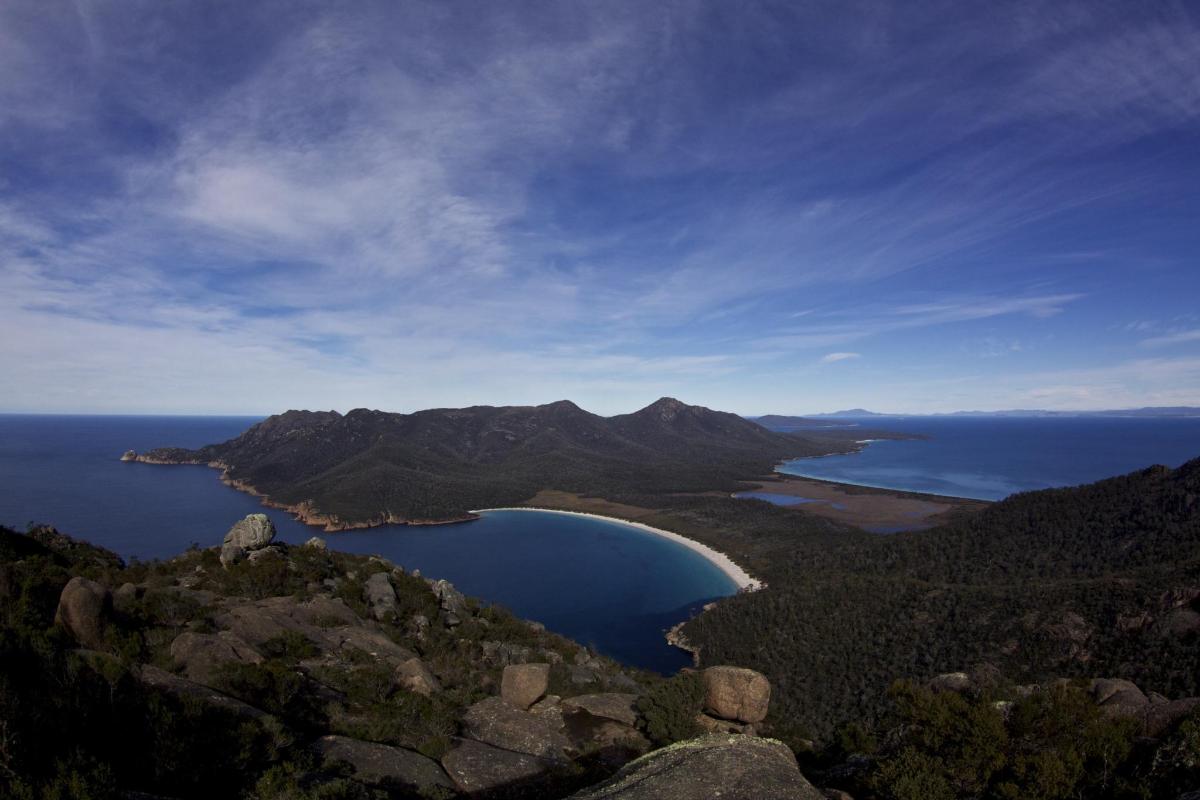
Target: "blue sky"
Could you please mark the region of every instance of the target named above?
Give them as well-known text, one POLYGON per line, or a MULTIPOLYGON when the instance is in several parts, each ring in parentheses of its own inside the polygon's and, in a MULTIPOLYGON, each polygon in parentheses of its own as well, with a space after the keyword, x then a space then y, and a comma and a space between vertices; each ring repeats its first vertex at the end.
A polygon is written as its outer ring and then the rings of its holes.
POLYGON ((0 411, 260 413, 295 407, 391 409, 572 400, 602 414, 633 410, 663 395, 747 414, 827 411, 852 405, 898 412, 1200 404, 1200 8, 1191 3, 759 2, 281 3, 10 0, 0 7, 0 411))

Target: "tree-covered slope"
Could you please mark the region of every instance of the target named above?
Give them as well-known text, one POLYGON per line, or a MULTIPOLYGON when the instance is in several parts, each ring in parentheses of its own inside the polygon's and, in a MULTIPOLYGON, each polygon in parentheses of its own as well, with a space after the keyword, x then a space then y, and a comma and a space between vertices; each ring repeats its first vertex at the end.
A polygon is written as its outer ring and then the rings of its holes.
POLYGON ((535 407, 481 407, 428 410, 406 415, 359 409, 348 413, 295 411, 273 416, 230 441, 193 450, 162 448, 140 456, 150 462, 220 463, 228 480, 263 493, 272 501, 289 507, 304 504, 307 519, 334 521, 332 526, 392 520, 434 521, 461 518, 470 509, 523 502, 544 488, 598 494, 627 491, 676 492, 735 489, 737 480, 767 474, 781 459, 845 450, 850 439, 831 434, 809 437, 773 432, 739 417, 664 398, 636 413, 608 418, 593 415, 566 401, 535 407))
MULTIPOLYGON (((1199 459, 1174 470, 1158 467, 1082 487, 1025 493, 993 505, 977 515, 937 529, 885 537, 868 537, 848 530, 839 537, 794 513, 758 508, 760 544, 745 546, 771 554, 760 561, 769 585, 764 591, 734 597, 686 626, 685 633, 715 663, 736 653, 742 662, 769 675, 779 690, 778 712, 814 734, 823 735, 852 718, 869 718, 881 708, 884 688, 895 678, 923 679, 985 661, 1016 680, 1031 681, 1058 675, 1120 675, 1168 696, 1200 694, 1200 463, 1199 459)), ((712 498, 703 509, 676 507, 673 513, 715 528, 737 511, 712 498)))

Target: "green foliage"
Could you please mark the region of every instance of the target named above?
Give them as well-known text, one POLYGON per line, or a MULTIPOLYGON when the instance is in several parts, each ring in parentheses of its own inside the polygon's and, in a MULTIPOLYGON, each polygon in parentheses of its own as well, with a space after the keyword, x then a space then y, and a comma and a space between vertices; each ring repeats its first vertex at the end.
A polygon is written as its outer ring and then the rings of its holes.
POLYGON ((1130 798, 1129 788, 1138 784, 1145 790, 1164 780, 1146 781, 1143 759, 1134 749, 1138 726, 1129 720, 1104 715, 1081 687, 1057 686, 1001 706, 987 693, 970 698, 954 692, 935 692, 900 681, 890 691, 893 706, 882 738, 888 743, 866 781, 866 787, 878 797, 898 800, 977 798, 983 797, 1010 800, 1066 800, 1070 798, 1130 798))
POLYGON ((260 645, 259 650, 265 657, 277 660, 286 665, 292 665, 299 661, 319 655, 320 651, 312 641, 302 634, 296 631, 285 631, 284 633, 266 640, 260 645))
POLYGON ((684 672, 650 687, 637 701, 637 707, 644 721, 644 728, 648 737, 654 744, 659 746, 691 738, 701 733, 695 718, 701 711, 704 698, 704 688, 699 673, 684 672))

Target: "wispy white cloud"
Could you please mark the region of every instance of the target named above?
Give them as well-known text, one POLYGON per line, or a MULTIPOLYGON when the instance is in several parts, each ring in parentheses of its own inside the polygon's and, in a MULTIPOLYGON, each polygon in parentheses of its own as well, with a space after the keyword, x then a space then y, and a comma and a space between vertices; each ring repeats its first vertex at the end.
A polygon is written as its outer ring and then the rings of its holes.
POLYGON ((825 355, 820 360, 822 364, 834 363, 842 361, 861 358, 861 354, 854 352, 835 352, 825 355))
POLYGON ((1195 329, 1191 330, 1185 330, 1148 338, 1142 340, 1141 345, 1145 347, 1161 347, 1196 342, 1200 342, 1200 329, 1195 329))

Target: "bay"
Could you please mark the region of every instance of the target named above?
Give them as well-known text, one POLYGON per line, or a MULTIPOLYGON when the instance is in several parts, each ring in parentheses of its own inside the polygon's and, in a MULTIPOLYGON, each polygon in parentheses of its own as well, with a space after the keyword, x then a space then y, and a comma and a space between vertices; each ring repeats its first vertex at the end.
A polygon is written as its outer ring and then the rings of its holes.
POLYGON ((201 466, 161 466, 118 461, 121 452, 163 446, 197 447, 235 437, 259 419, 244 417, 151 417, 0 415, 0 522, 20 530, 31 522, 52 524, 64 532, 110 549, 125 558, 167 559, 194 545, 218 545, 228 527, 248 513, 265 512, 272 518, 282 541, 297 544, 319 534, 335 549, 362 554, 378 554, 407 569, 419 569, 427 577, 448 579, 464 592, 501 606, 628 664, 669 674, 690 663, 689 655, 664 643, 663 631, 694 613, 704 602, 736 592, 736 585, 712 563, 678 543, 605 520, 528 511, 493 511, 474 522, 428 527, 388 526, 358 531, 323 533, 218 482, 216 470, 201 466))
POLYGON ((1084 484, 1158 464, 1175 467, 1200 455, 1200 418, 1056 417, 878 417, 840 422, 872 429, 919 435, 924 439, 872 441, 859 453, 792 460, 779 466, 780 473, 857 485, 996 501, 1017 492, 1084 484))

